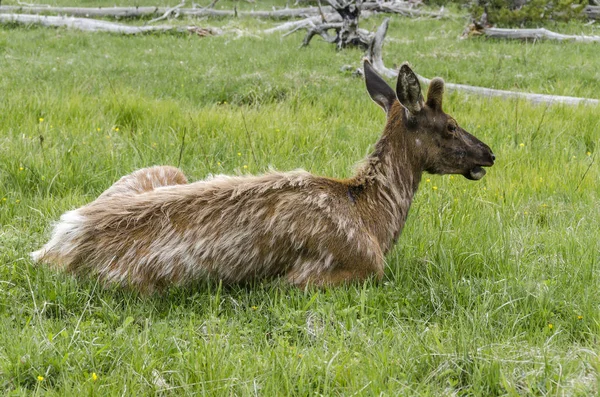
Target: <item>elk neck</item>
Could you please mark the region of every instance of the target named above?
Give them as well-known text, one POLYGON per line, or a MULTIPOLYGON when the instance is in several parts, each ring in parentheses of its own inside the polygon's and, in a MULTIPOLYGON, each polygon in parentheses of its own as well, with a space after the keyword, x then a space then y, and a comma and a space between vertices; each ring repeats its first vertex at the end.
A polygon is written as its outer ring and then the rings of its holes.
POLYGON ((365 160, 349 184, 349 194, 353 199, 362 222, 372 236, 376 238, 383 252, 387 253, 399 237, 406 220, 411 203, 419 185, 424 167, 419 155, 422 148, 417 148, 415 140, 407 129, 407 117, 404 109, 397 101, 388 113, 388 120, 383 133, 376 145, 374 150, 365 160))

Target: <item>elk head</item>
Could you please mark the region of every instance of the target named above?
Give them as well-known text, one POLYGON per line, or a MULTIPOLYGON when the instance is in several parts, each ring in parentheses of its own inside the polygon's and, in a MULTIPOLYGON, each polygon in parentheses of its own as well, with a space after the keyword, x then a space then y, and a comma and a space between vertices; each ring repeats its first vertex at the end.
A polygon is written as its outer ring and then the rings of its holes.
POLYGON ((396 90, 395 91, 377 74, 369 62, 364 60, 364 70, 367 89, 372 99, 384 109, 388 116, 387 133, 391 135, 404 134, 404 141, 421 170, 436 174, 460 174, 471 180, 480 180, 486 173, 482 167, 494 165, 495 157, 489 147, 459 126, 455 119, 442 110, 442 99, 444 91, 444 81, 440 78, 434 78, 430 83, 426 101, 424 100, 418 78, 407 64, 403 64, 399 71, 396 90), (392 108, 400 105, 400 117, 392 117, 392 108))

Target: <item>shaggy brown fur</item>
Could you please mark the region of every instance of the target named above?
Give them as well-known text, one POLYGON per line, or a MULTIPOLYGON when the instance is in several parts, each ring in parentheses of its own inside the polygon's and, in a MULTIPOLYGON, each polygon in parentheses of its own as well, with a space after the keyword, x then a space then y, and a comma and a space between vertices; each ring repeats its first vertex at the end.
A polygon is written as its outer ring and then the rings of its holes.
POLYGON ((340 180, 312 175, 302 170, 283 173, 273 172, 259 176, 217 176, 190 184, 178 169, 171 167, 155 167, 139 170, 121 179, 90 204, 64 214, 54 230, 52 238, 42 249, 32 254, 33 258, 81 275, 96 274, 102 282, 126 285, 148 292, 173 284, 183 284, 202 277, 214 277, 229 283, 242 282, 258 278, 282 276, 295 285, 331 285, 383 275, 385 255, 399 237, 423 171, 462 174, 471 179, 480 179, 485 172, 481 167, 493 165, 493 156, 487 146, 460 128, 453 119, 441 111, 443 81, 438 79, 433 82, 425 105, 415 74, 405 64, 401 69, 396 93, 373 71, 369 63, 364 62, 367 88, 372 98, 387 112, 388 122, 374 150, 353 178, 340 180))

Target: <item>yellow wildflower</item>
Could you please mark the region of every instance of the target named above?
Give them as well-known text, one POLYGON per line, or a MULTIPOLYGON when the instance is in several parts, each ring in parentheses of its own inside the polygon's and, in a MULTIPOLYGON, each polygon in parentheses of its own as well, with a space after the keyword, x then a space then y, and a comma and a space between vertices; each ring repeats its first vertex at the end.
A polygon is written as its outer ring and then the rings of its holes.
POLYGON ((93 373, 92 373, 91 377, 93 381, 96 381, 98 378, 97 374, 95 372, 93 373))
POLYGON ((430 182, 430 178, 427 178, 426 181, 428 184, 430 182))
POLYGON ((437 190, 439 188, 437 186, 433 186, 432 188, 433 190, 437 190))
POLYGON ((24 169, 21 165, 19 168, 19 171, 23 171, 24 169))
POLYGON ((553 324, 552 323, 548 323, 548 327, 549 329, 553 329, 553 324))
POLYGON ((39 375, 38 374, 37 379, 39 382, 40 382, 44 380, 45 378, 43 376, 39 375))
POLYGON ((98 127, 96 130, 99 132, 100 130, 101 132, 101 128, 98 127))
POLYGON ((589 151, 587 151, 586 154, 587 156, 591 156, 591 152, 589 151))
POLYGON ((237 156, 241 156, 241 152, 239 152, 238 151, 237 156))
POLYGON ((252 308, 251 306, 252 310, 257 310, 257 306, 252 306, 252 308))
POLYGON ((18 199, 14 202, 17 204, 21 202, 20 201, 22 200, 18 199))
POLYGON ((221 166, 221 162, 217 162, 217 165, 220 166, 221 166))
POLYGON ((39 121, 40 123, 44 121, 44 118, 39 118, 39 121))
POLYGON ((582 315, 578 315, 577 318, 578 320, 582 320, 583 318, 583 316, 582 315))
POLYGON ((524 143, 520 143, 519 145, 520 147, 524 147, 526 145, 524 143))
POLYGON ((247 165, 243 165, 243 168, 246 169, 249 167, 247 165))

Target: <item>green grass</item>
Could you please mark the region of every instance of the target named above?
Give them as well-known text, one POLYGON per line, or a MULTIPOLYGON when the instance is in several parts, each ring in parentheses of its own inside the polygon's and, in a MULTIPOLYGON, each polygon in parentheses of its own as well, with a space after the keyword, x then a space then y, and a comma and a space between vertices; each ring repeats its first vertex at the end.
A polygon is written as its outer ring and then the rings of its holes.
MULTIPOLYGON (((400 242, 388 257, 385 281, 323 290, 298 291, 276 280, 247 287, 223 287, 206 281, 150 298, 115 289, 104 290, 92 280, 81 281, 32 264, 27 254, 47 241, 50 226, 63 212, 91 201, 122 175, 151 164, 178 164, 183 134, 185 143, 180 166, 193 181, 212 173, 260 173, 271 166, 283 170, 301 167, 318 174, 342 177, 369 151, 384 126, 384 114, 367 96, 362 80, 339 70, 344 64, 358 65, 362 53, 352 50, 339 52, 316 38, 308 49, 298 50, 301 35, 199 37, 175 35, 122 36, 77 33, 59 29, 1 27, 0 42, 0 392, 11 395, 168 395, 191 394, 224 395, 592 395, 599 391, 600 283, 600 175, 597 153, 600 142, 600 109, 591 107, 532 106, 527 103, 453 94, 446 95, 445 108, 467 129, 494 148, 498 161, 481 182, 470 182, 459 176, 425 176, 400 242)), ((389 65, 407 60, 425 77, 441 76, 452 82, 531 92, 600 98, 600 59, 597 45, 458 40, 464 20, 393 19, 383 55, 389 65)), ((243 20, 203 20, 201 24, 261 30, 274 23, 243 20)), ((597 29, 572 24, 552 28, 564 32, 597 29)), ((363 21, 366 28, 378 26, 380 17, 363 21)))

